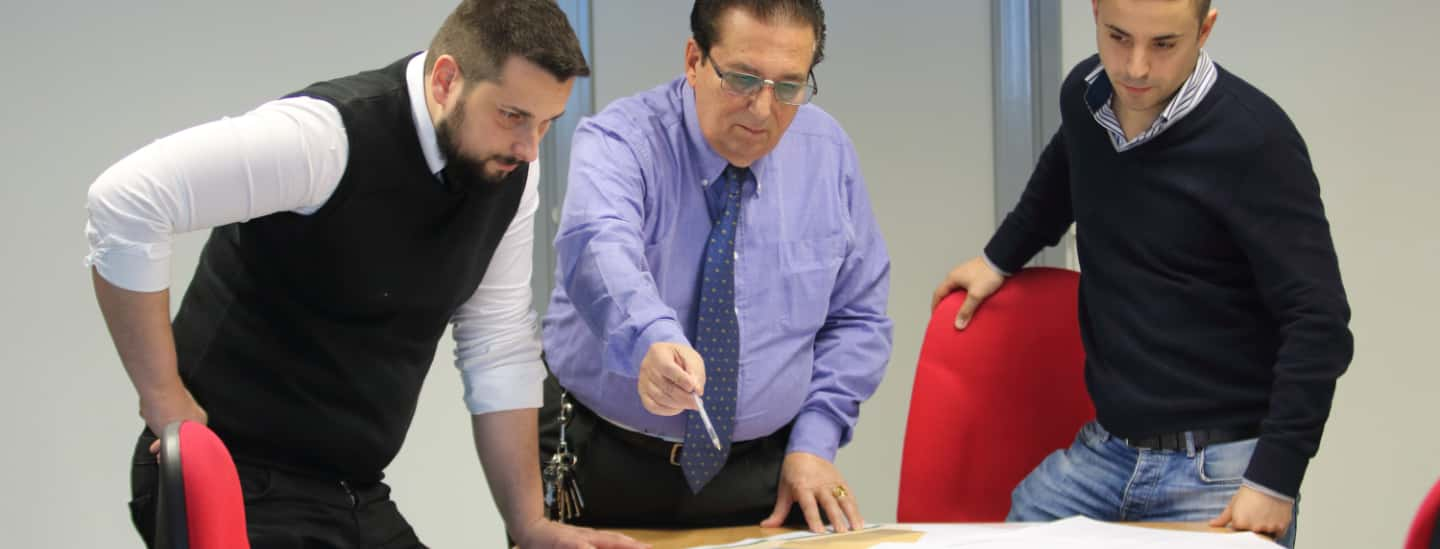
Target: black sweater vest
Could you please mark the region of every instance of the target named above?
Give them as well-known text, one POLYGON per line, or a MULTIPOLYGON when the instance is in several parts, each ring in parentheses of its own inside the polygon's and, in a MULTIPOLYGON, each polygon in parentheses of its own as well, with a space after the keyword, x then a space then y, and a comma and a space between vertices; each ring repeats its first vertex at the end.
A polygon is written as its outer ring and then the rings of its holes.
POLYGON ((311 216, 284 212, 213 229, 173 325, 182 379, 208 413, 210 423, 239 461, 325 478, 361 481, 378 480, 401 446, 415 410, 421 386, 450 317, 476 290, 500 241, 516 213, 526 180, 524 165, 502 182, 441 182, 429 172, 416 132, 405 77, 406 58, 384 68, 316 84, 292 95, 313 97, 332 103, 342 116, 350 148, 345 173, 330 199, 311 216))

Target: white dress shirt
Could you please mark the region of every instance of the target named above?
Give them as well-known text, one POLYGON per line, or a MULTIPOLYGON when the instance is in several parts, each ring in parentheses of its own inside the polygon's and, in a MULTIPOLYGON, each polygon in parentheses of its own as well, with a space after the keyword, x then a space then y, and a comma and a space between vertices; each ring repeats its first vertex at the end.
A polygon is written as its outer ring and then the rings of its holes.
MULTIPOLYGON (((268 102, 241 116, 203 124, 157 140, 112 165, 90 187, 88 201, 89 218, 86 229, 91 251, 85 262, 111 283, 128 291, 153 292, 168 288, 173 235, 233 223, 286 211, 309 215, 321 208, 335 190, 347 167, 348 141, 341 115, 331 103, 312 98, 290 98, 268 102)), ((477 290, 452 316, 456 366, 462 373, 467 408, 473 414, 541 406, 544 376, 530 287, 539 166, 532 162, 519 208, 500 243, 477 290)), ((423 95, 423 52, 410 60, 406 73, 414 123, 429 170, 437 174, 446 166, 423 95)))

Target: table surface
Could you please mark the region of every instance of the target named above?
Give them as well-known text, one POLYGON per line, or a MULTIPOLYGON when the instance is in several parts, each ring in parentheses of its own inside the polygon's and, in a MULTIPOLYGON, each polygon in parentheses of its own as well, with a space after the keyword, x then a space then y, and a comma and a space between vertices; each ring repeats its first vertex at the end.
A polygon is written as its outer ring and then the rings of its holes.
MULTIPOLYGON (((655 549, 678 549, 702 545, 710 545, 736 542, 744 539, 766 537, 796 531, 788 528, 762 528, 758 526, 739 526, 718 528, 665 530, 653 529, 620 529, 614 530, 651 545, 655 549)), ((1172 530, 1223 533, 1233 532, 1228 529, 1211 527, 1204 523, 1150 522, 1148 523, 1124 523, 1129 525, 1172 530)), ((994 523, 998 528, 1003 523, 994 523)), ((899 528, 905 524, 897 524, 899 528)))

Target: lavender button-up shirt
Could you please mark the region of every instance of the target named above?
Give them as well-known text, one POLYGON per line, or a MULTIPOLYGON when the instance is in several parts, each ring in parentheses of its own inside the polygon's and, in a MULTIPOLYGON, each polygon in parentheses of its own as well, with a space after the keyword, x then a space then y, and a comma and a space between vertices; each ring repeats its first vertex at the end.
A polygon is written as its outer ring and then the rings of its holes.
MULTIPOLYGON (((892 346, 892 324, 886 313, 890 261, 871 208, 852 142, 833 118, 812 104, 800 110, 776 148, 751 166, 752 176, 744 186, 736 246, 735 295, 741 347, 734 439, 740 441, 768 436, 794 421, 787 450, 809 452, 833 461, 837 448, 849 441, 862 403, 874 392, 882 378, 892 346)), ((661 417, 644 410, 637 392, 638 367, 650 346, 660 341, 692 345, 703 253, 713 219, 709 211, 711 185, 728 165, 702 137, 696 116, 694 90, 682 78, 616 102, 581 123, 574 137, 567 195, 555 245, 558 257, 557 284, 542 328, 547 361, 554 375, 578 400, 611 422, 661 438, 683 439, 685 416, 661 417)))

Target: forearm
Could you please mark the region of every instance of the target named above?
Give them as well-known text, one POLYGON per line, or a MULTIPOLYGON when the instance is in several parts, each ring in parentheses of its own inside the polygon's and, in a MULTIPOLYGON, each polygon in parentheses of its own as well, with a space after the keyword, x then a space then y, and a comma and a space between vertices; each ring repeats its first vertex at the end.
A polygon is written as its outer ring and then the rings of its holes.
POLYGON ((646 234, 646 198, 654 192, 646 189, 646 174, 665 180, 636 155, 648 145, 633 146, 591 119, 577 127, 572 143, 570 174, 563 212, 554 246, 560 278, 557 282, 589 330, 604 341, 605 354, 600 359, 606 369, 630 377, 637 377, 639 365, 652 344, 660 342, 688 344, 675 310, 661 297, 656 275, 649 271, 651 264, 646 258, 646 242, 655 235, 646 234))
POLYGON ((985 247, 983 256, 1003 273, 1015 273, 1046 245, 1055 245, 1069 228, 1074 218, 1070 189, 1068 160, 1062 129, 1052 139, 1041 155, 1018 204, 1005 218, 985 247))
POLYGON ((860 405, 873 395, 883 377, 886 364, 884 359, 868 360, 848 364, 842 367, 816 365, 808 396, 796 417, 789 443, 789 451, 805 451, 832 460, 838 448, 849 442, 853 435, 853 429, 858 421, 860 405))
POLYGON ((874 394, 884 375, 892 347, 892 323, 882 312, 831 320, 817 337, 815 361, 807 399, 796 418, 787 449, 788 452, 804 451, 832 460, 839 449, 852 438, 854 426, 858 420, 860 404, 874 394))
POLYGON ((620 374, 636 377, 640 363, 652 344, 664 342, 689 345, 675 311, 661 298, 653 276, 646 270, 641 237, 629 226, 611 222, 592 222, 563 231, 556 243, 557 257, 566 275, 559 283, 563 285, 573 306, 591 329, 605 339, 604 366, 620 374))
POLYGON ((1318 184, 1298 136, 1272 139, 1260 152, 1243 188, 1250 192, 1237 194, 1226 209, 1230 229, 1246 254, 1256 286, 1269 318, 1273 318, 1279 334, 1270 393, 1269 412, 1261 424, 1261 436, 1245 478, 1289 497, 1296 496, 1310 459, 1315 455, 1329 414, 1337 379, 1346 371, 1353 354, 1353 337, 1348 327, 1350 311, 1318 184))
POLYGON ((92 268, 92 278, 98 303, 122 363, 142 402, 155 402, 183 393, 185 389, 178 375, 176 352, 169 317, 169 289, 153 292, 138 292, 122 289, 112 284, 92 268))
POLYGON ((538 413, 536 408, 472 415, 472 429, 477 452, 493 498, 511 536, 517 537, 522 527, 544 519, 539 470, 538 413))
POLYGON ((518 212, 494 253, 484 278, 470 298, 452 316, 455 364, 461 373, 465 391, 464 400, 470 413, 476 415, 508 410, 539 407, 542 402, 542 383, 547 373, 540 359, 542 348, 536 332, 537 316, 532 304, 531 279, 533 258, 534 218, 538 205, 539 162, 531 164, 529 175, 518 212))

